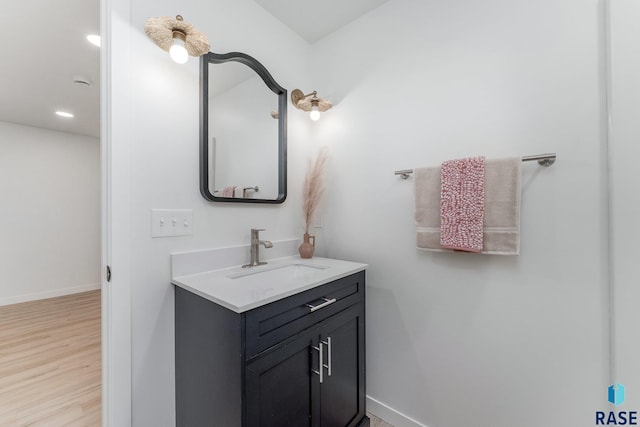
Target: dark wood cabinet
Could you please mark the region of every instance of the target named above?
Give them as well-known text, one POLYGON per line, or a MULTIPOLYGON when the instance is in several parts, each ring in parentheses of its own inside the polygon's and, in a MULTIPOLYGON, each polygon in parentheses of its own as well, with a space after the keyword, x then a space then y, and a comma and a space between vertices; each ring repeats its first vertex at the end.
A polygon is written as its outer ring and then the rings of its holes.
POLYGON ((321 418, 320 426, 327 427, 357 426, 364 413, 365 402, 364 340, 364 304, 360 303, 348 309, 329 318, 320 328, 321 342, 326 342, 327 360, 327 366, 332 370, 326 369, 321 386, 320 395, 321 418))
POLYGON ((352 427, 370 425, 365 410, 365 338, 364 275, 363 271, 244 313, 236 313, 181 288, 176 288, 176 407, 178 427, 222 426, 229 427, 352 427))
POLYGON ((247 366, 246 371, 246 427, 318 426, 319 407, 318 403, 320 382, 310 374, 315 359, 313 352, 314 348, 317 344, 317 329, 299 334, 290 342, 275 349, 247 366))

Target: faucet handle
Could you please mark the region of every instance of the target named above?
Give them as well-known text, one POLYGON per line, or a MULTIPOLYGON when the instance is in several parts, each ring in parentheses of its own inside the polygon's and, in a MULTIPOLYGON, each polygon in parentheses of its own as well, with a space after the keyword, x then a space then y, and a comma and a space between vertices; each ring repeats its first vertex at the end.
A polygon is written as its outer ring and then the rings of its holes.
POLYGON ((254 239, 259 239, 259 232, 262 231, 267 231, 264 229, 259 229, 251 228, 251 238, 254 239))

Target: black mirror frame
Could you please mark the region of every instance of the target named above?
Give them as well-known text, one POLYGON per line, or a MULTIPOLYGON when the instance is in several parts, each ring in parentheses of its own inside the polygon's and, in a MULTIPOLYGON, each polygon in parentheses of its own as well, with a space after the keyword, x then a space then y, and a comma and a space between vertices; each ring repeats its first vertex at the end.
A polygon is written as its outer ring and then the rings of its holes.
POLYGON ((232 52, 224 54, 210 52, 201 56, 200 61, 200 192, 206 200, 217 202, 257 203, 280 204, 284 202, 287 196, 287 90, 280 86, 262 64, 254 58, 246 54, 238 52, 232 52), (209 146, 208 142, 209 134, 208 113, 209 63, 218 64, 231 61, 239 62, 251 68, 259 75, 270 90, 278 96, 278 197, 274 199, 251 199, 218 197, 211 193, 209 186, 209 146))

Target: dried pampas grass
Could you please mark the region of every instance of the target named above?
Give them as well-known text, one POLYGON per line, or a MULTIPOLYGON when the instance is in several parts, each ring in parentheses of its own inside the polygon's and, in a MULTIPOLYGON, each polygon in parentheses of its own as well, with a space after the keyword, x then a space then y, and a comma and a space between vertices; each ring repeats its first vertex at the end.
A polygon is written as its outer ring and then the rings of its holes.
POLYGON ((313 165, 309 164, 309 168, 305 177, 303 192, 303 208, 305 224, 305 233, 308 233, 311 225, 324 194, 324 174, 326 166, 328 162, 328 147, 323 147, 319 152, 313 165))

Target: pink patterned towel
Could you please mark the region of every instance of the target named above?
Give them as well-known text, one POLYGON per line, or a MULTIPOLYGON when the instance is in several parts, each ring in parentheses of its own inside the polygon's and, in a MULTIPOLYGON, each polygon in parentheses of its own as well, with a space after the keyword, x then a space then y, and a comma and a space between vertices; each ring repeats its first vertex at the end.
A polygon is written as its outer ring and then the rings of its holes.
POLYGON ((228 187, 224 187, 222 191, 222 197, 231 198, 233 198, 235 193, 236 186, 226 186, 228 187))
POLYGON ((441 167, 440 234, 440 244, 444 248, 472 252, 481 252, 483 248, 483 233, 485 182, 485 157, 476 157, 474 158, 458 159, 443 162, 441 167))

